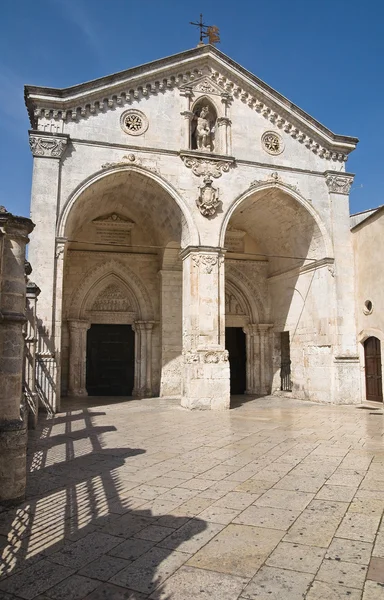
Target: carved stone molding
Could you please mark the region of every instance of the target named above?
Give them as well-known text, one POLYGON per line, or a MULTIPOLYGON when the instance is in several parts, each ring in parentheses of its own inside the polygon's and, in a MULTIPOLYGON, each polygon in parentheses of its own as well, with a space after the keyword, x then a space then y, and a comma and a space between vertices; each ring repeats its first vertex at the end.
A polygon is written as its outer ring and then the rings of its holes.
POLYGON ((344 194, 348 195, 350 191, 353 182, 354 176, 350 174, 338 173, 328 171, 325 173, 326 179, 326 183, 330 192, 333 193, 344 194))
POLYGON ((54 136, 42 135, 30 132, 29 139, 30 146, 33 156, 38 157, 55 158, 60 159, 63 155, 66 149, 68 141, 68 136, 54 136))
POLYGON ((216 364, 224 362, 228 362, 229 358, 229 354, 227 350, 199 350, 193 351, 183 352, 184 362, 188 364, 216 364))
POLYGON ((191 153, 187 153, 181 152, 180 156, 186 167, 190 168, 195 176, 204 176, 218 178, 224 173, 229 172, 230 168, 235 166, 235 161, 233 157, 222 157, 214 158, 210 156, 209 158, 199 157, 191 153))
POLYGON ((218 209, 220 205, 219 196, 219 190, 212 186, 212 180, 208 177, 204 177, 204 186, 199 186, 199 195, 196 201, 197 206, 201 214, 207 218, 212 217, 216 214, 218 209))
POLYGON ((295 191, 299 192, 299 189, 294 185, 288 183, 282 180, 279 174, 275 171, 270 174, 266 179, 262 180, 256 180, 252 181, 249 187, 251 188, 253 187, 257 187, 263 185, 267 183, 280 183, 289 188, 295 191))

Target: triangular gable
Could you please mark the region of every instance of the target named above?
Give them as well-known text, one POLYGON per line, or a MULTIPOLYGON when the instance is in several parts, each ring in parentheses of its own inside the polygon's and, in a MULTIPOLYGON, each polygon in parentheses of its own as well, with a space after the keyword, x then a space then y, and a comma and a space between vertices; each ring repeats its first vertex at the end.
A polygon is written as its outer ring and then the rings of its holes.
POLYGON ((358 142, 357 138, 335 134, 254 75, 213 46, 206 45, 109 76, 68 88, 60 89, 31 86, 25 86, 26 103, 33 128, 37 128, 38 117, 44 117, 59 120, 81 119, 83 117, 130 103, 150 94, 157 94, 176 87, 183 89, 192 87, 202 92, 209 87, 213 94, 228 94, 239 99, 258 112, 267 120, 279 127, 317 154, 327 159, 345 161, 358 142))

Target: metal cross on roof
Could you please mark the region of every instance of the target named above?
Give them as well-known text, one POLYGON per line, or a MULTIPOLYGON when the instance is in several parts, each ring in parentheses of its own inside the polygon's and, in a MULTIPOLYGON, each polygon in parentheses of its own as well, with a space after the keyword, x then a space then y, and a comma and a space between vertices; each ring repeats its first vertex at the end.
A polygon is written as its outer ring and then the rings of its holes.
POLYGON ((203 16, 204 15, 200 14, 200 22, 191 22, 189 23, 200 28, 200 43, 204 43, 204 39, 208 37, 208 42, 211 44, 220 43, 219 27, 215 26, 211 25, 211 26, 203 24, 203 16))

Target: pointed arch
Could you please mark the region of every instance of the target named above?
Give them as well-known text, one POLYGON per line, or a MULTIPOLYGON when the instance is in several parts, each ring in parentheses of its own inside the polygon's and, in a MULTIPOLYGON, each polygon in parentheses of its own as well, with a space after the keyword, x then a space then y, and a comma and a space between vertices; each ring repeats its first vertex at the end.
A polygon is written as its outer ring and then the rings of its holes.
POLYGON ((268 312, 265 300, 262 297, 258 289, 244 273, 231 264, 227 263, 225 272, 226 284, 235 289, 237 298, 239 297, 241 304, 247 312, 246 313, 249 318, 251 323, 265 323, 266 321, 268 312))
POLYGON ((68 317, 72 319, 83 319, 92 297, 94 299, 98 293, 112 281, 123 287, 134 307, 137 314, 136 318, 142 320, 150 320, 154 318, 154 312, 150 296, 145 286, 142 281, 130 268, 119 261, 114 260, 110 260, 103 263, 96 268, 91 268, 86 274, 82 283, 79 288, 75 291, 69 304, 68 317))

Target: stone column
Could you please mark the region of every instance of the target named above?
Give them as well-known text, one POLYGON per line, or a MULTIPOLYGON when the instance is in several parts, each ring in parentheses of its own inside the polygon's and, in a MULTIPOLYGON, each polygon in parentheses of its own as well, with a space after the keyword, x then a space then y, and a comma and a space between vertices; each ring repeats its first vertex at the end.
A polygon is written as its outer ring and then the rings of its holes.
POLYGON ((70 319, 72 320, 68 320, 69 336, 69 385, 68 396, 87 396, 88 394, 86 388, 86 355, 87 331, 90 327, 90 323, 87 321, 70 319))
POLYGON ((271 393, 272 381, 271 371, 272 365, 271 340, 270 330, 274 326, 271 324, 258 324, 259 341, 260 369, 260 395, 267 395, 271 393))
POLYGON ((61 350, 62 328, 62 313, 63 291, 63 285, 64 263, 66 255, 67 242, 67 238, 56 238, 55 261, 55 272, 54 287, 53 310, 53 328, 52 332, 54 343, 56 362, 57 367, 56 372, 56 410, 60 409, 61 391, 61 350))
POLYGON ((28 427, 32 429, 36 428, 38 417, 38 396, 36 388, 36 360, 37 338, 36 305, 40 290, 35 283, 28 281, 26 289, 27 309, 27 317, 25 343, 25 364, 24 375, 28 406, 28 427))
POLYGON ((152 396, 152 331, 154 323, 153 321, 135 321, 133 328, 135 332, 135 362, 134 383, 133 396, 140 398, 152 396))
POLYGON ((0 504, 9 505, 20 501, 25 497, 26 474, 26 423, 21 414, 24 367, 24 342, 23 329, 26 319, 25 247, 28 240, 28 234, 33 230, 33 224, 29 219, 13 216, 1 206, 0 212, 1 274, 0 315, 0 504))
POLYGON ((229 133, 229 129, 231 122, 228 117, 219 117, 217 120, 218 133, 219 147, 219 152, 226 155, 230 154, 229 133))
POLYGON ((161 341, 162 363, 161 377, 160 396, 181 396, 181 391, 182 371, 183 367, 182 360, 182 271, 163 270, 160 272, 161 278, 161 341))
MULTIPOLYGON (((60 165, 68 143, 69 135, 36 131, 30 131, 30 146, 34 158, 31 200, 31 217, 36 225, 29 248, 29 260, 33 269, 35 282, 41 289, 39 300, 39 329, 40 341, 44 354, 60 355, 60 348, 61 340, 54 339, 56 295, 55 288, 56 278, 55 261, 56 239, 55 241, 60 189, 60 165)), ((56 385, 56 364, 51 364, 49 370, 49 376, 56 385)), ((46 401, 55 412, 56 408, 56 398, 47 398, 46 401)), ((41 381, 42 389, 47 385, 51 395, 52 387, 48 381, 41 381)), ((55 394, 57 386, 53 387, 55 394)))
POLYGON ((326 171, 325 175, 329 193, 333 231, 333 241, 335 264, 334 280, 335 284, 336 308, 336 342, 334 350, 334 363, 335 383, 333 390, 335 403, 355 403, 360 401, 360 392, 359 363, 357 349, 355 315, 354 262, 349 215, 349 194, 354 175, 342 172, 326 171))
POLYGON ((183 260, 183 342, 184 376, 181 406, 188 408, 224 410, 229 408, 230 400, 230 381, 228 353, 225 349, 225 293, 224 270, 224 250, 220 248, 206 247, 188 247, 180 253, 183 260))

